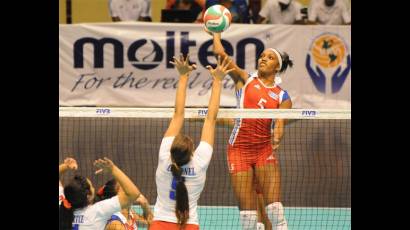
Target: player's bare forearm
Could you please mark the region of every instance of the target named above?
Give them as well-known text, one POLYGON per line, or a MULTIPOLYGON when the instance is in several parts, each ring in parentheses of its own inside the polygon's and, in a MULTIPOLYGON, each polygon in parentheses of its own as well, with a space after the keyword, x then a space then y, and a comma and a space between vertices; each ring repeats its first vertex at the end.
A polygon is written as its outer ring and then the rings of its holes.
POLYGON ((186 91, 189 75, 189 73, 187 73, 183 75, 180 75, 177 91, 176 96, 175 107, 174 116, 184 116, 185 103, 186 97, 186 91))
POLYGON ((114 165, 113 169, 112 170, 112 175, 115 179, 119 183, 122 188, 124 192, 128 197, 129 200, 133 201, 137 199, 141 194, 140 190, 137 187, 125 173, 120 169, 116 166, 114 165))

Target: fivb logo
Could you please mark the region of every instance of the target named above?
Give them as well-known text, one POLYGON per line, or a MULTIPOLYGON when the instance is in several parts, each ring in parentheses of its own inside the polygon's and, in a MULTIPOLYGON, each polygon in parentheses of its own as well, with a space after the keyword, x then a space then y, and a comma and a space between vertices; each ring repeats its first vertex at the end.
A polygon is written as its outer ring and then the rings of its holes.
POLYGON ((326 33, 315 38, 310 47, 310 51, 307 55, 306 62, 306 68, 317 90, 322 93, 326 93, 326 81, 328 80, 324 72, 325 68, 327 72, 332 71, 336 68, 331 77, 331 92, 334 94, 340 91, 351 69, 351 58, 346 44, 341 37, 335 34, 326 33), (315 64, 317 64, 314 69, 311 65, 311 56, 312 56, 315 64))
POLYGON ((302 116, 305 117, 314 117, 318 115, 318 112, 313 110, 303 110, 302 112, 302 116))
MULTIPOLYGON (((85 37, 76 40, 73 46, 74 57, 74 68, 84 68, 84 47, 87 43, 93 47, 94 63, 94 68, 104 68, 104 56, 111 54, 103 51, 107 45, 113 46, 113 64, 114 68, 124 68, 124 46, 122 41, 114 38, 106 37, 98 39, 91 37, 85 37)), ((135 68, 146 70, 154 69, 162 62, 164 54, 163 48, 154 40, 140 39, 131 43, 126 52, 128 60, 135 68)), ((247 45, 253 45, 255 48, 255 57, 257 57, 264 51, 264 45, 261 40, 254 38, 245 38, 238 41, 236 45, 236 62, 239 67, 245 68, 245 49, 247 45)), ((175 48, 176 39, 174 31, 166 31, 165 53, 166 59, 166 68, 175 68, 169 62, 176 53, 175 48)), ((198 60, 202 66, 214 65, 208 61, 208 57, 214 56, 213 52, 209 50, 213 43, 211 39, 198 46, 198 60)), ((189 40, 189 32, 180 32, 180 52, 186 55, 189 51, 189 47, 196 47, 196 40, 189 40)), ((234 56, 234 47, 227 41, 222 39, 222 44, 226 52, 229 56, 234 56)), ((257 58, 255 58, 255 68, 257 68, 257 58)))

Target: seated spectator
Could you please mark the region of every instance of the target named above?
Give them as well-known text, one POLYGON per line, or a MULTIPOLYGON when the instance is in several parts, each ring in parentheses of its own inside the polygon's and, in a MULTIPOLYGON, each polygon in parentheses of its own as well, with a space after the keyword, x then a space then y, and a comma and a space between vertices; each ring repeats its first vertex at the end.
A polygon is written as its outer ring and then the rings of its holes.
POLYGON ((316 0, 311 2, 309 9, 309 14, 308 16, 309 24, 332 25, 351 25, 351 18, 344 1, 338 0, 316 0))
MULTIPOLYGON (((204 6, 205 11, 210 7, 217 4, 222 5, 229 9, 231 13, 232 17, 232 22, 237 23, 250 23, 250 16, 248 2, 247 0, 206 0, 204 6)), ((261 1, 259 0, 254 0, 257 1, 261 1)))
POLYGON ((191 10, 193 15, 194 14, 197 15, 197 19, 196 22, 198 22, 198 20, 202 20, 202 16, 201 11, 203 14, 205 2, 202 0, 167 0, 165 9, 187 10, 191 10))
POLYGON ((111 17, 113 22, 122 21, 152 21, 151 16, 151 0, 109 0, 109 6, 111 17))
POLYGON ((259 19, 257 23, 283 24, 304 24, 302 18, 301 10, 302 6, 299 2, 292 0, 267 0, 265 4, 259 13, 259 19))
POLYGON ((259 13, 261 9, 261 0, 253 0, 249 2, 249 6, 250 18, 251 22, 256 24, 258 21, 259 17, 259 13))

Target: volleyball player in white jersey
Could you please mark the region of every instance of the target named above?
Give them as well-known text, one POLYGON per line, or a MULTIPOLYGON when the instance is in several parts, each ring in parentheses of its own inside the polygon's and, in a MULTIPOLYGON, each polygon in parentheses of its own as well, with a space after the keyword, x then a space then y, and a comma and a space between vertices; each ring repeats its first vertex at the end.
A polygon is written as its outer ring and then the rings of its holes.
POLYGON ((227 73, 231 72, 227 68, 231 61, 226 57, 223 61, 218 56, 218 64, 215 70, 211 66, 207 66, 213 78, 212 90, 208 108, 208 112, 203 125, 200 145, 194 150, 192 139, 180 132, 184 122, 184 111, 186 95, 186 89, 190 72, 196 68, 195 65, 189 65, 188 56, 185 60, 181 55, 179 59, 174 58, 174 64, 180 75, 176 96, 175 109, 173 117, 165 134, 162 140, 159 152, 159 160, 156 172, 157 198, 154 210, 154 218, 149 230, 194 230, 199 229, 199 224, 197 210, 197 202, 204 187, 206 176, 206 172, 212 156, 213 148, 216 119, 219 108, 222 80, 227 73))
POLYGON ((124 193, 119 193, 118 195, 106 200, 93 204, 95 193, 94 187, 89 179, 78 175, 73 178, 71 182, 64 187, 64 193, 65 197, 60 208, 60 230, 103 230, 107 222, 114 213, 121 211, 121 209, 130 206, 141 194, 139 190, 131 180, 108 158, 95 160, 94 165, 101 169, 96 172, 103 172, 111 174, 114 178, 120 184, 123 189, 124 193))
MULTIPOLYGON (((108 221, 106 226, 105 230, 138 230, 138 225, 147 226, 151 223, 153 215, 147 199, 141 194, 135 202, 141 207, 143 211, 143 215, 137 214, 131 206, 121 210, 121 212, 114 213, 108 221)), ((124 191, 119 184, 115 179, 111 179, 104 184, 98 191, 96 194, 99 201, 109 199, 119 194, 124 191)))

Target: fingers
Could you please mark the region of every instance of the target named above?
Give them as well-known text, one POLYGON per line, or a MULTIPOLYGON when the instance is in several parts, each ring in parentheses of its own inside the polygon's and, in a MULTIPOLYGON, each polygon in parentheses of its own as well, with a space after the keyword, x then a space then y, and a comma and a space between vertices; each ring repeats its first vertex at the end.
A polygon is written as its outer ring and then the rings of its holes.
POLYGON ((214 69, 213 70, 212 66, 208 65, 206 67, 209 71, 213 71, 214 69))
POLYGON ((229 59, 226 55, 222 62, 221 67, 224 68, 226 67, 226 64, 229 59))
POLYGON ((195 64, 194 64, 190 66, 193 68, 191 69, 196 70, 197 69, 197 65, 195 64))
POLYGON ((219 54, 217 60, 217 65, 220 66, 221 66, 221 57, 219 54))
POLYGON ((103 171, 103 169, 100 169, 95 171, 95 175, 101 174, 103 171))
POLYGON ((232 69, 227 70, 226 69, 225 74, 228 74, 234 70, 235 70, 233 67, 232 69))
POLYGON ((184 62, 185 65, 188 65, 189 63, 189 53, 188 53, 184 62))

